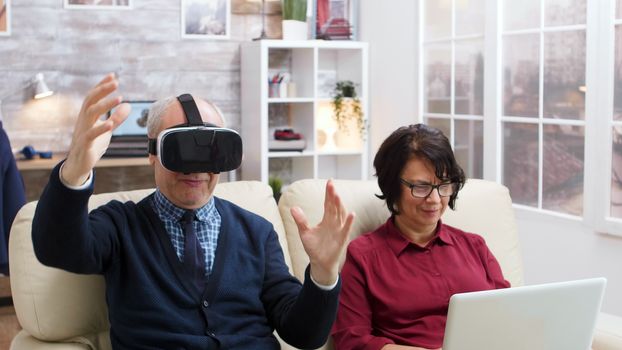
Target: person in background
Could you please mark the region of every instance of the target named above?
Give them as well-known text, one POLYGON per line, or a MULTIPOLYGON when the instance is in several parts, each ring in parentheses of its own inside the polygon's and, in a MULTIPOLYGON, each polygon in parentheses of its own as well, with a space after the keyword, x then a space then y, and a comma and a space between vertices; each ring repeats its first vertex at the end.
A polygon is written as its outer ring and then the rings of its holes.
POLYGON ((343 288, 340 296, 338 314, 331 333, 337 350, 436 349, 442 346, 444 331, 450 295, 458 293, 510 287, 504 278, 500 266, 481 236, 444 224, 440 218, 448 206, 454 210, 459 191, 465 183, 465 174, 455 159, 448 139, 437 129, 421 124, 397 128, 381 145, 373 163, 381 192, 378 197, 384 200, 391 214, 386 223, 376 229, 353 240, 349 245, 341 275, 343 288))
MULTIPOLYGON (((298 348, 317 348, 326 341, 336 313, 340 283, 338 275, 339 259, 345 251, 348 234, 355 216, 347 213, 331 182, 327 182, 324 217, 316 227, 309 226, 300 208, 292 208, 292 214, 298 226, 302 243, 311 261, 302 284, 289 273, 276 233, 268 221, 229 202, 212 195, 220 176, 216 173, 186 173, 169 171, 153 153, 149 158, 155 172, 156 192, 137 203, 112 201, 88 214, 87 205, 95 181, 93 167, 108 147, 112 131, 127 118, 129 107, 121 98, 111 96, 118 88, 118 80, 110 73, 87 94, 77 121, 67 159, 56 166, 39 201, 33 222, 32 238, 36 256, 43 264, 82 274, 101 274, 105 277, 112 347, 118 349, 281 349, 273 334, 274 328, 285 341, 298 348), (191 260, 187 258, 193 250, 186 243, 201 247, 191 260), (99 117, 114 108, 111 117, 103 122, 99 117)), ((148 137, 154 139, 164 131, 190 121, 183 96, 159 100, 149 110, 148 137)), ((204 122, 223 127, 223 119, 215 106, 203 100, 190 99, 204 122)))
POLYGON ((8 245, 10 230, 15 217, 20 208, 25 204, 26 199, 23 180, 17 168, 8 137, 0 120, 0 275, 9 275, 8 254, 8 245))

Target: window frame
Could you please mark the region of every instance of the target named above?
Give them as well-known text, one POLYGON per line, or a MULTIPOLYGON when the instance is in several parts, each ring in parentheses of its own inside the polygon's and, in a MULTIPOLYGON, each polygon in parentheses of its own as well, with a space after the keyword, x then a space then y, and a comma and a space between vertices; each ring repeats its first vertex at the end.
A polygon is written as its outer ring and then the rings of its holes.
MULTIPOLYGON (((618 25, 622 29, 622 19, 615 19, 616 0, 586 0, 586 23, 582 25, 565 25, 552 28, 544 27, 545 9, 544 1, 540 1, 541 11, 540 27, 535 32, 540 34, 539 113, 537 118, 525 117, 507 117, 503 115, 503 39, 508 34, 531 31, 503 31, 503 2, 495 0, 485 0, 485 22, 483 40, 484 70, 483 126, 484 130, 483 179, 502 183, 503 156, 502 151, 503 122, 508 121, 520 121, 537 122, 539 126, 539 173, 538 208, 514 203, 515 208, 522 211, 528 216, 533 215, 553 221, 563 219, 578 222, 598 233, 622 236, 622 219, 609 217, 612 166, 612 129, 613 125, 622 126, 622 121, 613 121, 615 44, 615 30, 618 25), (543 87, 544 33, 571 30, 585 30, 585 87, 585 118, 570 120, 543 118, 543 87), (560 124, 582 125, 584 132, 583 214, 579 216, 548 210, 542 208, 542 151, 543 125, 560 124)), ((417 74, 417 86, 418 118, 421 123, 427 116, 450 119, 451 123, 450 140, 454 146, 454 120, 464 119, 462 115, 454 115, 455 24, 456 0, 452 0, 451 38, 442 38, 451 43, 452 56, 451 97, 451 114, 425 113, 426 94, 425 85, 425 45, 439 40, 424 41, 425 21, 424 2, 433 0, 419 0, 418 7, 419 16, 417 40, 418 53, 417 74)))

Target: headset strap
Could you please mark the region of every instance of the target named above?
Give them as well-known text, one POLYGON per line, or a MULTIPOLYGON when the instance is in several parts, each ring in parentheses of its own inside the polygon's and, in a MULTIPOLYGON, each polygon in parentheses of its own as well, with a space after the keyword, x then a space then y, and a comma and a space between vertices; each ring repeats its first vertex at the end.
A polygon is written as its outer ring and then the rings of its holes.
POLYGON ((192 126, 202 126, 204 125, 200 114, 196 104, 193 98, 190 94, 183 94, 177 97, 178 100, 181 104, 189 125, 192 126))
POLYGON ((157 139, 150 139, 152 138, 148 139, 148 154, 157 155, 157 139))
MULTIPOLYGON (((188 123, 186 123, 174 126, 172 128, 180 127, 195 126, 201 126, 216 127, 216 125, 209 123, 205 123, 203 122, 196 104, 193 98, 190 94, 183 94, 177 97, 178 101, 180 102, 188 123)), ((150 154, 157 155, 157 139, 148 139, 148 153, 150 154)))

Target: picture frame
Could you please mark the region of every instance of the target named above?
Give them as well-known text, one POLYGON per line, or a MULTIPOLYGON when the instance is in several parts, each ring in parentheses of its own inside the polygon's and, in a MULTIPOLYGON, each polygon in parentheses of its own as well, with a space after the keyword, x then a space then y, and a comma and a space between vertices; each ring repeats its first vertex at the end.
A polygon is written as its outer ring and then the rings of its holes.
MULTIPOLYGON (((112 132, 112 137, 147 137, 147 118, 150 106, 156 101, 150 100, 143 100, 139 101, 124 101, 124 103, 128 103, 131 107, 130 113, 125 121, 112 132)), ((114 113, 114 109, 109 112, 109 114, 114 113)))
POLYGON ((231 0, 181 0, 181 37, 193 39, 229 39, 231 29, 231 0))
POLYGON ((0 36, 9 36, 11 33, 11 0, 0 0, 0 36))
POLYGON ((84 9, 93 10, 97 9, 98 10, 128 10, 133 8, 132 3, 133 0, 64 0, 64 9, 78 9, 82 10, 84 9))

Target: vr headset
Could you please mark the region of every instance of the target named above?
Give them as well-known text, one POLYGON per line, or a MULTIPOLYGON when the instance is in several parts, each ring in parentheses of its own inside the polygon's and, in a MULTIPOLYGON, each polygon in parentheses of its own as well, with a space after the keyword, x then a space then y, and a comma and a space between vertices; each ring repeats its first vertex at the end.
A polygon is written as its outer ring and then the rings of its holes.
POLYGON ((212 124, 203 122, 196 104, 194 100, 190 94, 183 94, 177 97, 181 104, 188 123, 177 125, 161 131, 156 139, 149 139, 149 154, 157 155, 160 162, 169 171, 184 173, 219 173, 237 169, 241 163, 243 150, 241 137, 237 132, 231 129, 219 127, 212 124))

